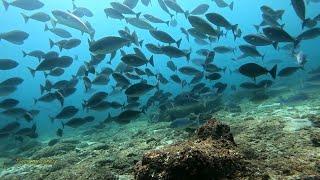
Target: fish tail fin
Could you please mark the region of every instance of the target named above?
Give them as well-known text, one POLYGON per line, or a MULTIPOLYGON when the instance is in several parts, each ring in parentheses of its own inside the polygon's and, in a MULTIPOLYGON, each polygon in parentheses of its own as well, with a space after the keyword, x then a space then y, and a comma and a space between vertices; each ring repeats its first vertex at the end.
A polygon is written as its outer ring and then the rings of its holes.
POLYGON ((52 124, 54 122, 55 118, 50 116, 48 116, 52 124))
POLYGON ((50 21, 54 29, 56 27, 57 23, 54 19, 51 19, 50 21))
POLYGON ((46 23, 45 26, 44 31, 48 31, 49 29, 48 25, 46 23))
POLYGON ((8 9, 10 4, 5 0, 2 0, 3 4, 4 7, 7 12, 8 9))
POLYGON ((36 105, 38 101, 36 98, 33 98, 34 102, 34 105, 36 105))
POLYGON ((234 2, 231 2, 229 6, 230 10, 233 10, 234 6, 234 2))
POLYGON ((269 72, 273 79, 276 79, 277 67, 277 65, 274 65, 273 67, 269 72))
POLYGON ((177 41, 176 42, 178 48, 180 48, 180 43, 181 45, 182 38, 177 41))
POLYGON ((22 16, 25 22, 26 23, 27 23, 30 17, 23 13, 21 13, 22 16))
POLYGON ((188 62, 189 62, 191 54, 191 51, 187 53, 186 56, 188 62))
POLYGON ((264 53, 261 57, 262 61, 264 60, 265 56, 265 55, 264 53))
POLYGON ((276 42, 272 43, 273 46, 275 50, 278 50, 278 42, 276 42))
POLYGON ((259 32, 260 28, 260 25, 253 25, 257 32, 259 32))
POLYGON ((184 12, 184 15, 187 20, 188 18, 188 17, 190 14, 188 10, 184 12))
POLYGON ((136 17, 138 20, 141 14, 141 12, 140 12, 136 14, 136 17))
POLYGON ((144 40, 142 40, 140 41, 139 42, 140 47, 142 47, 144 40))
POLYGON ((36 70, 33 69, 29 67, 28 68, 32 76, 35 77, 36 70))
POLYGON ((154 60, 153 55, 152 55, 149 60, 149 62, 154 68, 154 60))
POLYGON ((53 44, 55 44, 53 40, 49 39, 50 50, 53 46, 55 45, 53 44))
POLYGON ((45 88, 44 86, 40 84, 40 90, 42 96, 43 92, 44 94, 45 88))
POLYGON ((49 74, 49 73, 44 72, 44 75, 46 79, 47 79, 47 78, 49 74))
POLYGON ((236 24, 232 26, 232 30, 234 37, 234 42, 236 40, 237 36, 235 33, 236 32, 238 28, 238 24, 236 24))
POLYGON ((166 21, 165 23, 169 28, 170 25, 170 23, 169 25, 170 21, 166 21))
POLYGON ((301 39, 296 39, 294 42, 294 46, 293 51, 297 48, 301 41, 301 39))
POLYGON ((24 51, 22 49, 23 57, 26 57, 28 54, 24 51))
POLYGON ((310 20, 310 18, 306 19, 304 19, 302 23, 302 28, 303 30, 306 25, 307 23, 307 20, 310 20))

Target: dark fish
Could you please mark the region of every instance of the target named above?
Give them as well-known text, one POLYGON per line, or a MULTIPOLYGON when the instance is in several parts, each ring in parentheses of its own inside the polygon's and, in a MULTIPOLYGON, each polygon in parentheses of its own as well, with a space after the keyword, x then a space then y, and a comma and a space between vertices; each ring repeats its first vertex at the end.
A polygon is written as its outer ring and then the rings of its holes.
POLYGON ((73 9, 72 14, 76 15, 76 16, 81 18, 85 16, 88 17, 93 17, 93 13, 88 9, 84 7, 79 7, 74 4, 74 0, 73 3, 73 9))
POLYGON ((255 46, 247 45, 241 45, 240 44, 239 49, 244 53, 239 57, 236 59, 241 59, 247 57, 261 57, 262 61, 263 60, 265 55, 261 55, 261 53, 257 50, 255 46))
POLYGON ((234 35, 234 40, 238 37, 235 34, 235 33, 238 28, 238 24, 233 25, 226 19, 221 15, 217 13, 209 13, 205 15, 208 21, 209 21, 219 27, 223 27, 227 30, 232 30, 232 31, 234 35))
POLYGON ((4 109, 8 109, 13 108, 19 104, 19 101, 15 99, 9 98, 10 99, 5 99, 0 102, 0 108, 4 109))
POLYGON ((104 9, 104 11, 108 19, 110 16, 110 18, 117 19, 121 20, 125 18, 120 12, 112 8, 108 8, 104 9))
POLYGON ((64 107, 59 113, 52 117, 49 116, 49 117, 51 120, 52 123, 55 119, 67 119, 73 117, 79 110, 79 109, 73 106, 66 106, 68 107, 64 107))
POLYGON ((320 28, 314 28, 307 30, 303 32, 299 35, 297 36, 297 40, 305 40, 314 39, 320 36, 320 28))
POLYGON ((262 14, 266 14, 272 17, 274 17, 274 19, 278 20, 278 19, 282 20, 282 17, 285 11, 283 10, 275 10, 268 6, 264 5, 260 7, 260 10, 264 13, 262 14))
POLYGON ((179 72, 181 72, 183 74, 192 76, 203 73, 199 70, 191 66, 184 66, 180 68, 179 67, 179 72))
POLYGON ((52 12, 53 16, 58 20, 56 21, 52 21, 54 28, 58 22, 58 24, 61 24, 77 30, 81 31, 82 33, 86 33, 90 35, 91 38, 93 38, 94 32, 93 30, 89 28, 85 22, 81 20, 81 19, 70 12, 67 12, 59 10, 53 10, 52 12))
POLYGON ((180 29, 183 34, 185 34, 187 40, 189 43, 190 40, 188 31, 183 27, 180 28, 180 29))
POLYGON ((106 85, 108 84, 110 80, 108 76, 103 74, 101 74, 97 76, 96 77, 91 83, 95 85, 106 85))
POLYGON ((138 19, 138 17, 139 17, 141 13, 136 13, 130 8, 124 4, 117 2, 111 2, 110 4, 112 7, 113 8, 122 14, 127 14, 136 15, 138 19))
POLYGON ((48 142, 48 146, 53 146, 59 142, 61 140, 57 139, 53 139, 48 142))
POLYGON ((5 0, 2 0, 4 6, 7 11, 10 5, 11 6, 12 6, 20 8, 26 10, 34 10, 42 8, 44 5, 41 1, 37 0, 15 0, 11 2, 10 3, 5 0))
POLYGON ((56 134, 57 136, 62 137, 63 135, 63 130, 59 128, 56 132, 56 134))
POLYGON ((167 66, 170 70, 174 72, 177 71, 177 67, 174 63, 173 61, 167 61, 167 66))
POLYGON ((20 123, 16 122, 11 122, 13 123, 9 123, 5 125, 5 126, 0 129, 0 133, 3 134, 1 133, 6 133, 11 132, 16 130, 20 127, 20 123))
POLYGON ((197 16, 191 16, 193 15, 189 16, 188 15, 188 20, 192 26, 193 27, 200 31, 201 32, 205 33, 206 34, 211 36, 215 36, 219 38, 220 34, 220 32, 219 32, 210 25, 209 22, 208 22, 202 18, 197 16))
POLYGON ((156 88, 158 89, 158 85, 155 86, 144 83, 138 83, 134 84, 130 86, 125 90, 125 94, 129 97, 139 97, 147 93, 153 89, 156 88))
POLYGON ((228 7, 232 10, 233 10, 234 2, 232 2, 229 4, 228 4, 223 0, 213 0, 216 4, 218 7, 223 8, 228 7))
POLYGON ((7 96, 11 94, 17 90, 17 87, 13 86, 3 86, 5 87, 0 87, 0 97, 5 96, 7 96))
POLYGON ((38 58, 39 61, 44 57, 45 53, 43 51, 39 50, 34 50, 36 51, 32 51, 28 53, 24 51, 22 51, 23 55, 23 57, 29 56, 33 57, 38 58))
POLYGON ((291 0, 291 4, 293 7, 297 15, 303 22, 302 24, 302 28, 304 28, 305 24, 306 16, 305 18, 306 14, 306 9, 305 5, 304 0, 291 0))
POLYGON ((278 27, 267 27, 263 29, 263 33, 272 41, 277 42, 293 42, 295 48, 299 43, 299 41, 298 41, 289 34, 284 30, 278 27))
POLYGON ((174 1, 170 0, 165 0, 162 2, 164 2, 166 6, 177 13, 181 13, 185 15, 185 17, 187 17, 187 13, 181 8, 181 6, 174 1))
POLYGON ((149 6, 150 3, 151 5, 151 0, 141 0, 142 4, 145 6, 149 6))
POLYGON ((156 39, 164 43, 169 43, 169 45, 173 43, 176 43, 178 48, 179 48, 181 43, 182 39, 176 40, 172 38, 169 34, 163 31, 157 30, 151 30, 149 31, 152 36, 156 39))
POLYGON ((125 21, 133 26, 143 30, 151 30, 155 29, 151 24, 144 20, 139 18, 125 18, 125 21))
POLYGON ((153 57, 152 55, 149 60, 147 60, 138 56, 134 54, 128 54, 124 56, 121 59, 121 61, 125 63, 130 66, 137 67, 150 63, 153 67, 154 66, 153 57))
POLYGON ((207 12, 208 8, 209 10, 209 5, 207 4, 201 4, 199 5, 190 12, 191 15, 202 15, 207 12))
POLYGON ((210 74, 206 76, 205 75, 206 79, 213 80, 217 80, 221 78, 222 76, 218 73, 214 73, 210 74))
POLYGON ((250 34, 243 37, 243 39, 248 43, 254 46, 262 46, 273 45, 273 46, 276 50, 277 48, 278 43, 276 42, 271 41, 270 39, 262 35, 258 34, 250 34))
POLYGON ((149 21, 153 23, 160 24, 167 24, 165 25, 169 26, 170 21, 165 21, 161 19, 150 14, 145 14, 143 15, 144 17, 145 18, 149 21))
POLYGON ((36 20, 42 22, 47 22, 51 20, 51 17, 47 14, 43 12, 39 12, 35 13, 29 16, 23 13, 21 13, 21 14, 24 19, 24 20, 26 24, 29 20, 30 19, 36 20))
POLYGON ((174 15, 171 13, 169 12, 171 11, 169 11, 167 6, 166 5, 163 0, 158 0, 158 3, 161 9, 167 13, 169 16, 170 14, 171 19, 174 15))
POLYGON ((95 121, 93 120, 96 119, 92 116, 87 116, 83 118, 73 118, 68 121, 69 122, 63 123, 63 126, 68 126, 73 128, 77 128, 89 122, 95 121))
POLYGON ((76 39, 72 38, 74 39, 65 40, 56 42, 54 42, 50 39, 49 38, 50 48, 51 48, 55 45, 59 47, 60 51, 62 51, 62 49, 68 49, 68 50, 76 47, 80 45, 81 44, 81 40, 80 39, 76 39))
POLYGON ((126 86, 125 87, 130 85, 130 81, 124 76, 122 74, 118 73, 117 74, 116 72, 112 74, 112 76, 115 80, 116 82, 122 86, 126 86))
POLYGON ((243 65, 239 68, 239 72, 244 75, 253 78, 255 81, 256 77, 269 73, 272 77, 274 80, 276 77, 277 69, 277 65, 274 66, 271 70, 267 70, 267 69, 257 64, 253 63, 248 63, 243 65))
POLYGON ((10 86, 14 86, 15 87, 23 83, 24 81, 25 80, 19 77, 13 77, 8 79, 7 79, 3 81, 0 83, 0 87, 10 86))
POLYGON ((223 54, 233 52, 234 54, 235 48, 230 47, 226 46, 217 46, 214 48, 212 49, 217 53, 223 54))
POLYGON ((94 42, 91 42, 90 45, 90 49, 89 47, 90 52, 91 52, 96 55, 101 54, 110 54, 118 50, 124 46, 128 45, 131 42, 127 39, 125 39, 120 37, 112 36, 108 36, 110 37, 105 37, 94 42))
POLYGON ((197 122, 195 121, 193 121, 188 118, 180 118, 173 120, 170 125, 170 128, 174 128, 183 129, 189 128, 193 126, 196 126, 197 124, 197 122))
POLYGON ((144 46, 149 50, 147 51, 149 51, 154 54, 163 54, 163 52, 160 46, 149 43, 144 46))
POLYGON ((58 68, 55 68, 51 70, 47 73, 45 72, 44 74, 46 78, 50 75, 50 76, 57 77, 58 77, 64 74, 65 70, 61 68, 57 67, 58 68))
POLYGON ((302 67, 298 66, 300 67, 287 67, 279 71, 278 76, 283 77, 289 76, 296 72, 300 69, 302 69, 302 67))
POLYGON ((140 0, 124 0, 123 4, 124 4, 130 8, 133 9, 136 7, 139 1, 140 0))
POLYGON ((175 47, 171 46, 162 46, 161 48, 163 53, 169 57, 171 58, 175 58, 186 57, 187 61, 188 59, 189 61, 190 57, 191 52, 186 52, 179 49, 175 47))
POLYGON ((103 101, 108 95, 108 93, 101 91, 99 92, 98 92, 92 95, 88 100, 84 100, 84 103, 82 105, 83 109, 87 108, 91 108, 91 107, 95 106, 103 101))
POLYGON ((120 124, 126 124, 130 123, 130 121, 137 118, 142 113, 141 111, 133 110, 127 110, 122 112, 115 118, 115 122, 119 123, 120 124))
POLYGON ((52 28, 50 29, 46 24, 45 27, 44 31, 49 31, 58 36, 62 38, 70 38, 72 37, 71 33, 70 33, 67 31, 61 28, 52 28))
POLYGON ((29 36, 29 34, 23 31, 18 30, 15 30, 7 32, 3 33, 0 33, 0 40, 3 39, 11 43, 18 45, 22 45, 24 42, 29 36))

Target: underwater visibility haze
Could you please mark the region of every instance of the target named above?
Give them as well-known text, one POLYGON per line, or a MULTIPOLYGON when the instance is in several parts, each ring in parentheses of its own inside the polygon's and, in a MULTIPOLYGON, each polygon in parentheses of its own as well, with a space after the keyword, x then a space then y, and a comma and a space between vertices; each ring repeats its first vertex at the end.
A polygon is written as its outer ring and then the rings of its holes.
POLYGON ((2 0, 0 12, 0 179, 320 179, 320 38, 320 0, 242 0, 117 0, 2 0))

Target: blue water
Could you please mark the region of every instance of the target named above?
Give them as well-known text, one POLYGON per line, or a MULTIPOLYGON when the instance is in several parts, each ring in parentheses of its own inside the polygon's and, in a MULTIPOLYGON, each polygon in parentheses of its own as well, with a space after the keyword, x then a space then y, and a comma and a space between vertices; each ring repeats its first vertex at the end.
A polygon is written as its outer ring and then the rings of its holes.
MULTIPOLYGON (((30 12, 11 6, 6 12, 3 6, 0 7, 0 33, 15 30, 22 30, 31 34, 23 45, 14 45, 5 41, 0 41, 0 59, 10 58, 17 61, 20 65, 15 69, 8 71, 0 71, 0 81, 15 76, 23 78, 25 82, 9 97, 20 100, 19 107, 27 109, 37 109, 42 112, 32 122, 28 123, 23 120, 18 120, 25 126, 30 127, 35 121, 40 140, 55 137, 56 130, 62 126, 59 120, 51 123, 48 117, 56 114, 62 109, 57 101, 50 103, 41 103, 33 104, 33 99, 40 97, 40 84, 45 84, 45 78, 41 72, 37 72, 34 79, 26 67, 36 68, 38 61, 32 57, 22 57, 22 50, 28 52, 35 50, 41 50, 45 52, 52 50, 59 52, 57 46, 50 50, 49 38, 56 42, 61 39, 49 32, 44 32, 44 23, 30 19, 26 24, 20 14, 22 12, 29 15, 39 11, 45 12, 51 16, 51 11, 57 9, 66 11, 73 9, 71 0, 58 1, 50 0, 42 1, 46 4, 42 9, 30 12)), ((219 8, 210 0, 189 1, 176 0, 184 10, 191 10, 202 2, 210 5, 208 12, 215 12, 221 14, 233 24, 238 23, 243 35, 257 32, 252 25, 261 23, 261 15, 260 6, 267 5, 277 10, 284 8, 285 12, 282 21, 285 25, 285 30, 294 36, 301 34, 301 20, 298 18, 288 0, 276 0, 236 1, 232 12, 229 8, 219 8)), ((110 1, 90 0, 92 1, 76 0, 77 6, 89 8, 95 16, 85 19, 91 23, 96 32, 94 40, 107 36, 118 36, 118 31, 126 26, 132 31, 136 31, 139 38, 144 40, 144 44, 149 43, 160 44, 145 30, 138 29, 128 24, 123 20, 107 19, 103 10, 109 6, 110 1)), ((182 39, 181 49, 192 49, 191 59, 197 57, 196 50, 203 48, 212 48, 218 45, 222 45, 234 47, 246 43, 241 37, 234 42, 231 31, 227 36, 208 46, 198 46, 190 35, 190 43, 186 40, 185 35, 181 33, 180 27, 192 28, 182 13, 174 17, 178 22, 177 27, 168 27, 164 24, 153 24, 156 28, 167 32, 175 39, 182 39)), ((87 41, 89 37, 86 33, 82 36, 80 31, 61 25, 56 26, 68 30, 74 38, 82 39, 81 45, 71 50, 64 50, 59 54, 73 57, 77 55, 80 59, 74 61, 71 67, 67 68, 63 76, 57 78, 53 77, 48 78, 52 83, 64 79, 69 80, 83 63, 90 60, 90 53, 87 41)), ((306 76, 306 72, 319 65, 319 38, 311 40, 303 41, 300 48, 308 57, 308 62, 305 67, 305 71, 299 72, 292 76, 283 78, 277 78, 276 82, 289 82, 296 85, 306 76)), ((240 56, 240 51, 236 50, 236 55, 231 54, 216 54, 214 62, 220 67, 227 67, 234 72, 240 65, 250 62, 264 63, 259 59, 247 58, 236 62, 230 59, 240 56)), ((82 117, 89 114, 81 109, 81 104, 84 99, 88 99, 93 93, 85 93, 83 82, 80 80, 77 86, 77 91, 72 96, 65 99, 65 106, 73 105, 80 109, 76 117, 82 117)), ((275 51, 271 45, 257 48, 261 53, 266 55, 265 60, 272 59, 282 59, 288 62, 282 66, 296 65, 296 60, 286 51, 275 51)), ((140 2, 134 11, 153 15, 167 21, 171 18, 159 7, 157 1, 153 0, 150 7, 145 7, 140 2)), ((155 73, 162 73, 168 80, 172 72, 165 66, 169 58, 163 55, 154 55, 155 67, 148 65, 155 73)), ((228 90, 224 92, 226 97, 233 93, 230 89, 230 85, 237 85, 250 79, 237 73, 226 73, 220 81, 229 84, 228 90)), ((177 95, 191 89, 187 87, 183 88, 175 83, 171 82, 167 85, 161 85, 160 89, 177 95)), ((109 109, 105 112, 92 111, 88 113, 96 117, 94 124, 104 120, 108 113, 115 117, 122 111, 109 109)), ((310 3, 307 7, 306 17, 314 17, 319 14, 320 3, 310 3)), ((114 69, 119 64, 121 56, 119 51, 111 65, 107 65, 110 55, 100 64, 96 68, 97 70, 107 66, 114 69)), ((115 80, 111 79, 107 86, 92 86, 97 91, 102 90, 110 93, 115 80)), ((179 67, 190 65, 200 68, 187 62, 184 57, 172 60, 179 67)), ((0 115, 0 127, 14 120, 12 118, 0 115)), ((122 94, 115 97, 108 97, 108 100, 116 100, 124 103, 126 98, 122 94)), ((147 59, 152 55, 144 46, 141 50, 145 53, 147 59)), ((151 78, 147 80, 149 84, 156 84, 156 78, 151 78)), ((126 47, 122 49, 129 53, 133 53, 132 47, 126 47)), ((182 78, 190 82, 191 77, 178 74, 182 78)), ((68 129, 64 131, 71 134, 78 129, 68 129)), ((214 83, 204 80, 211 88, 214 83)), ((268 76, 261 76, 259 80, 271 78, 268 76)), ((142 99, 146 100, 152 93, 142 99)), ((8 97, 0 97, 1 100, 8 97)))

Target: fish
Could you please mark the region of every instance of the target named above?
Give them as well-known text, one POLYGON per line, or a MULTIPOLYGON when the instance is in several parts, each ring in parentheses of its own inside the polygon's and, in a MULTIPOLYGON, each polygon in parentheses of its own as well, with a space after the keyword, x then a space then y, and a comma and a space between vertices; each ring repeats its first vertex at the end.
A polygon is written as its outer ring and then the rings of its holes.
POLYGON ((302 24, 302 29, 304 28, 306 19, 306 9, 305 5, 304 0, 291 0, 291 4, 293 7, 295 12, 299 18, 303 21, 302 24))
POLYGON ((117 2, 111 2, 110 4, 112 7, 113 8, 122 14, 127 14, 136 15, 136 16, 138 19, 141 13, 136 13, 130 8, 124 4, 117 2))
POLYGON ((300 69, 302 69, 304 68, 299 66, 297 67, 286 67, 278 72, 277 76, 284 77, 289 76, 296 72, 300 69))
POLYGON ((28 33, 20 30, 15 30, 11 31, 2 33, 0 33, 0 40, 1 42, 1 39, 5 40, 16 45, 20 45, 24 44, 24 42, 27 38, 28 40, 29 35, 28 33))
POLYGON ((294 55, 298 64, 299 65, 303 67, 307 62, 307 57, 301 50, 299 53, 295 54, 294 55))
POLYGON ((196 126, 198 125, 198 122, 192 120, 188 118, 179 118, 174 120, 170 123, 169 127, 172 128, 180 129, 184 129, 196 126))
POLYGON ((49 117, 52 123, 53 122, 55 121, 53 120, 60 119, 67 119, 72 117, 78 113, 79 109, 74 106, 67 106, 65 107, 58 113, 54 116, 49 116, 49 117))
POLYGON ((63 127, 68 126, 73 128, 77 128, 89 122, 92 122, 96 119, 92 116, 87 116, 83 118, 78 117, 80 118, 73 118, 66 122, 67 123, 62 123, 63 125, 63 127))
POLYGON ((213 0, 218 7, 222 8, 229 7, 230 10, 233 10, 234 2, 232 2, 229 4, 228 4, 223 0, 213 0))
POLYGON ((187 12, 183 10, 181 6, 177 3, 175 1, 169 0, 163 0, 163 1, 168 8, 174 11, 178 14, 179 13, 181 13, 185 15, 186 18, 187 16, 187 12))
POLYGON ((53 139, 48 142, 48 146, 53 146, 59 142, 61 140, 59 139, 53 139))
POLYGON ((163 46, 161 47, 163 54, 164 54, 172 59, 173 58, 187 57, 186 58, 188 62, 190 59, 191 51, 187 52, 180 50, 180 49, 173 46, 163 46))
POLYGON ((19 77, 14 77, 7 79, 3 81, 0 83, 0 87, 13 86, 15 87, 18 86, 24 82, 24 79, 23 79, 19 77))
POLYGON ((169 10, 167 6, 163 0, 158 0, 158 3, 161 9, 167 13, 170 17, 172 20, 173 15, 174 16, 169 10))
POLYGON ((15 68, 20 64, 14 60, 10 59, 0 59, 0 70, 11 70, 15 68))
POLYGON ((299 43, 299 41, 291 36, 291 35, 284 30, 278 27, 267 27, 263 29, 263 34, 271 40, 275 42, 292 42, 294 43, 294 47, 298 47, 297 46, 299 43))
POLYGON ((44 31, 49 31, 58 36, 62 38, 70 38, 72 37, 71 33, 61 28, 55 28, 57 27, 53 28, 49 28, 48 25, 45 25, 45 27, 44 31))
POLYGON ((201 15, 205 14, 208 10, 209 9, 209 5, 207 4, 201 4, 199 5, 193 9, 190 13, 192 15, 201 15))
POLYGON ((147 93, 155 88, 159 89, 159 85, 158 84, 155 86, 145 83, 141 82, 139 83, 138 83, 131 85, 125 90, 125 94, 129 97, 139 97, 147 93))
POLYGON ((161 19, 150 14, 144 14, 143 17, 145 18, 150 22, 158 24, 167 24, 165 25, 169 26, 170 21, 165 21, 161 19))
POLYGON ((7 98, 9 99, 5 99, 1 101, 0 102, 0 108, 5 109, 10 109, 15 107, 20 103, 19 100, 18 100, 11 98, 7 98))
POLYGON ((115 118, 115 122, 119 123, 120 124, 127 124, 131 122, 131 120, 133 120, 140 116, 140 115, 142 112, 143 111, 133 110, 126 110, 122 112, 115 118))
POLYGON ((100 103, 105 99, 107 98, 108 94, 108 93, 102 91, 98 91, 100 92, 97 92, 91 96, 88 100, 84 100, 84 103, 83 101, 82 106, 83 110, 87 108, 90 108, 95 106, 100 103))
POLYGON ((96 41, 92 42, 89 43, 90 49, 89 47, 90 52, 94 54, 94 55, 109 54, 113 53, 118 50, 127 45, 131 43, 130 42, 128 39, 126 39, 119 37, 113 36, 109 36, 100 39, 96 41))
POLYGON ((52 47, 53 49, 54 45, 58 46, 60 51, 64 50, 62 49, 67 49, 67 50, 77 47, 81 44, 81 40, 79 39, 71 38, 73 39, 59 41, 57 42, 53 42, 53 40, 49 39, 49 44, 51 49, 52 47))
POLYGON ((155 29, 151 24, 144 20, 140 18, 136 18, 136 17, 134 18, 125 18, 125 21, 133 26, 143 30, 153 30, 155 29))
POLYGON ((243 39, 248 43, 254 46, 265 46, 272 45, 277 51, 278 47, 278 42, 274 42, 268 38, 263 35, 259 34, 250 34, 243 37, 243 39))
POLYGON ((23 55, 23 57, 25 57, 29 56, 37 58, 39 62, 40 62, 43 57, 44 57, 45 53, 43 51, 39 50, 35 50, 30 52, 22 51, 23 55))
POLYGON ((276 77, 277 69, 277 65, 274 65, 272 69, 271 70, 267 70, 267 69, 255 63, 248 63, 241 66, 240 65, 239 72, 242 74, 248 77, 250 77, 254 79, 255 81, 256 77, 266 74, 268 74, 269 73, 272 77, 274 80, 276 77))
POLYGON ((215 72, 215 73, 210 74, 204 77, 207 79, 212 80, 217 80, 221 78, 222 76, 218 73, 215 72))
POLYGON ((185 28, 181 27, 180 29, 183 34, 185 34, 186 38, 189 43, 190 40, 189 33, 188 32, 185 28))
POLYGON ((59 128, 58 130, 57 128, 56 134, 57 136, 62 137, 63 135, 63 130, 59 128))
POLYGON ((86 23, 81 20, 80 18, 69 12, 67 12, 60 10, 53 10, 52 12, 53 16, 57 19, 52 21, 53 27, 56 27, 56 23, 61 24, 74 29, 78 30, 82 33, 86 33, 90 35, 91 39, 93 37, 94 33, 86 24, 86 23))
POLYGON ((22 16, 26 24, 29 20, 30 19, 31 19, 41 22, 47 22, 51 20, 51 17, 47 14, 43 12, 39 12, 35 13, 29 16, 23 13, 21 13, 22 16))
POLYGON ((140 0, 124 0, 123 4, 129 7, 129 8, 134 9, 137 5, 139 1, 140 0))
POLYGON ((216 36, 219 40, 220 34, 220 32, 212 27, 206 20, 200 17, 191 15, 187 17, 189 22, 192 26, 193 27, 199 30, 199 31, 211 36, 216 36))
POLYGON ((192 76, 203 73, 199 70, 193 67, 189 66, 184 66, 180 68, 179 67, 178 71, 183 74, 192 76))
POLYGON ((234 40, 236 40, 237 36, 236 37, 235 33, 238 28, 238 24, 236 24, 232 25, 226 18, 221 15, 217 13, 208 13, 205 15, 208 21, 214 24, 219 27, 223 27, 227 30, 232 30, 232 31, 234 35, 234 40))
POLYGON ((149 60, 140 57, 135 54, 128 54, 126 55, 122 57, 121 56, 121 61, 130 66, 137 67, 144 65, 149 63, 150 64, 153 66, 154 66, 153 55, 151 56, 149 60))
POLYGON ((85 17, 83 16, 89 17, 93 17, 93 13, 87 8, 83 7, 79 7, 75 5, 74 0, 73 3, 73 9, 72 14, 73 14, 80 18, 85 17))
POLYGON ((176 40, 173 38, 167 33, 163 31, 157 30, 150 30, 149 32, 151 35, 152 36, 159 41, 160 41, 164 43, 168 43, 169 45, 173 43, 177 43, 176 44, 179 49, 182 39, 176 40))
POLYGON ((121 20, 125 18, 125 16, 123 16, 123 14, 116 10, 112 8, 105 8, 104 11, 107 18, 110 18, 108 17, 115 19, 121 20))
POLYGON ((307 40, 314 39, 320 36, 320 28, 314 28, 307 30, 298 35, 296 39, 299 41, 303 40, 307 40))
POLYGON ((239 57, 236 59, 241 59, 247 57, 261 57, 262 60, 264 60, 265 55, 263 55, 257 50, 255 46, 247 45, 240 45, 239 48, 241 52, 242 50, 243 54, 239 57))
POLYGON ((13 6, 18 8, 31 11, 32 10, 36 10, 42 8, 44 5, 45 4, 38 0, 15 0, 11 2, 10 3, 5 0, 2 0, 3 4, 3 5, 5 8, 5 10, 8 10, 9 6, 13 6))

